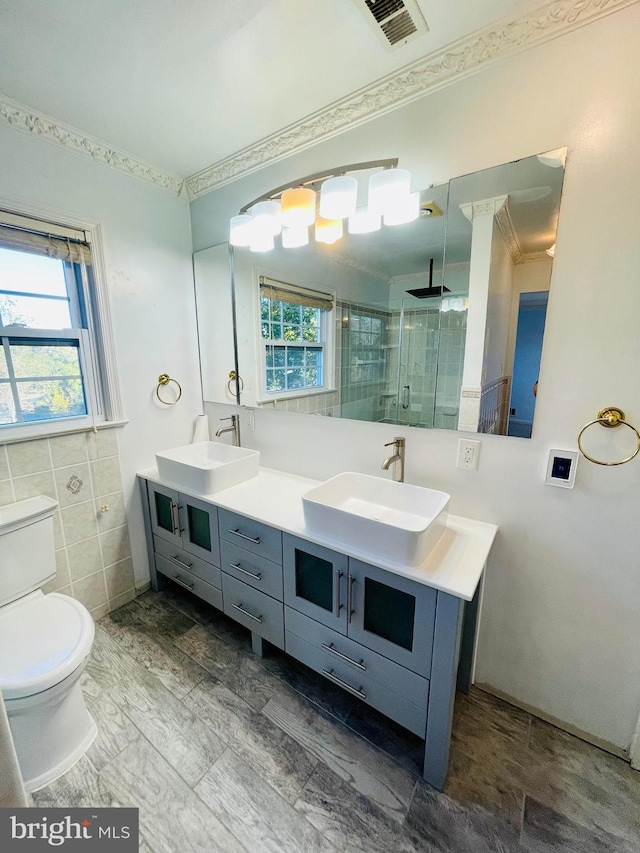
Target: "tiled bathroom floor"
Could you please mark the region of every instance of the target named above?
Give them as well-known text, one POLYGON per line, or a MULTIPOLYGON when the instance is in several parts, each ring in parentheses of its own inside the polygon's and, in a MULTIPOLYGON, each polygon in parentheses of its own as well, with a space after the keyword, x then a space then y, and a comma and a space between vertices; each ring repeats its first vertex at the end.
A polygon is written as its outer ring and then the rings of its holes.
POLYGON ((591 853, 640 851, 640 775, 623 762, 479 690, 457 696, 449 777, 444 795, 425 784, 420 777, 422 742, 276 650, 262 660, 252 654, 249 633, 211 607, 173 587, 159 593, 149 592, 98 622, 93 655, 83 677, 84 691, 100 732, 88 753, 63 777, 32 796, 36 806, 136 806, 140 808, 141 850, 149 853, 322 851, 487 853, 566 851, 591 853))

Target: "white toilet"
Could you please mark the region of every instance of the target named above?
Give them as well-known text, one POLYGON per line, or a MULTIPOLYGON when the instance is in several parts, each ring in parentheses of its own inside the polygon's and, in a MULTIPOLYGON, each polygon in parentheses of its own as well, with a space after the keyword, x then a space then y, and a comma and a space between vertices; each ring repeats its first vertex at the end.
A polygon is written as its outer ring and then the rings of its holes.
POLYGON ((49 497, 39 496, 0 508, 0 688, 5 702, 11 730, 26 790, 32 793, 64 773, 83 755, 97 734, 97 728, 86 708, 78 680, 90 655, 95 631, 92 617, 80 602, 59 593, 43 594, 41 587, 56 575, 54 544, 53 515, 58 503, 49 497))

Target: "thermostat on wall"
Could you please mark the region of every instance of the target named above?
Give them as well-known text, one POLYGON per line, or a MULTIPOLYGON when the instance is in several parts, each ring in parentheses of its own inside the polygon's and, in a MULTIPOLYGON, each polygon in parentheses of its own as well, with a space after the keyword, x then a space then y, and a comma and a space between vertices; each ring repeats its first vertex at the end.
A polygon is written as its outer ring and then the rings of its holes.
POLYGON ((567 488, 574 488, 578 456, 578 451, 568 450, 550 449, 545 481, 547 484, 567 488))

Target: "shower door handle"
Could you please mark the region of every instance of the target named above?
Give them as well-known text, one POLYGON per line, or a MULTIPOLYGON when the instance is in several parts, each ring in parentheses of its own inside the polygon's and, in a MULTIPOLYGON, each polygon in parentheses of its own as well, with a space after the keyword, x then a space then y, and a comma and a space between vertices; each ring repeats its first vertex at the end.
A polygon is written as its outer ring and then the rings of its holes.
POLYGON ((402 409, 409 409, 410 388, 409 384, 405 384, 402 389, 402 409))

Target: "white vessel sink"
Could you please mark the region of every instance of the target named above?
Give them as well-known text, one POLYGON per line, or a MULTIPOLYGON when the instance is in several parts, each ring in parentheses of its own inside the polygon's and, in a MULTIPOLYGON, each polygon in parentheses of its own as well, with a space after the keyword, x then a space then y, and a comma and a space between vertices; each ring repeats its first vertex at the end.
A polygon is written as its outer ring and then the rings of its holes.
POLYGON ((201 494, 211 494, 233 486, 258 475, 260 459, 259 451, 233 446, 219 442, 205 441, 156 453, 156 460, 159 476, 180 487, 201 494))
POLYGON ((446 527, 450 496, 443 492, 363 474, 344 472, 309 490, 302 498, 306 526, 311 531, 328 538, 345 547, 379 558, 412 567, 420 565, 439 540, 446 527))

